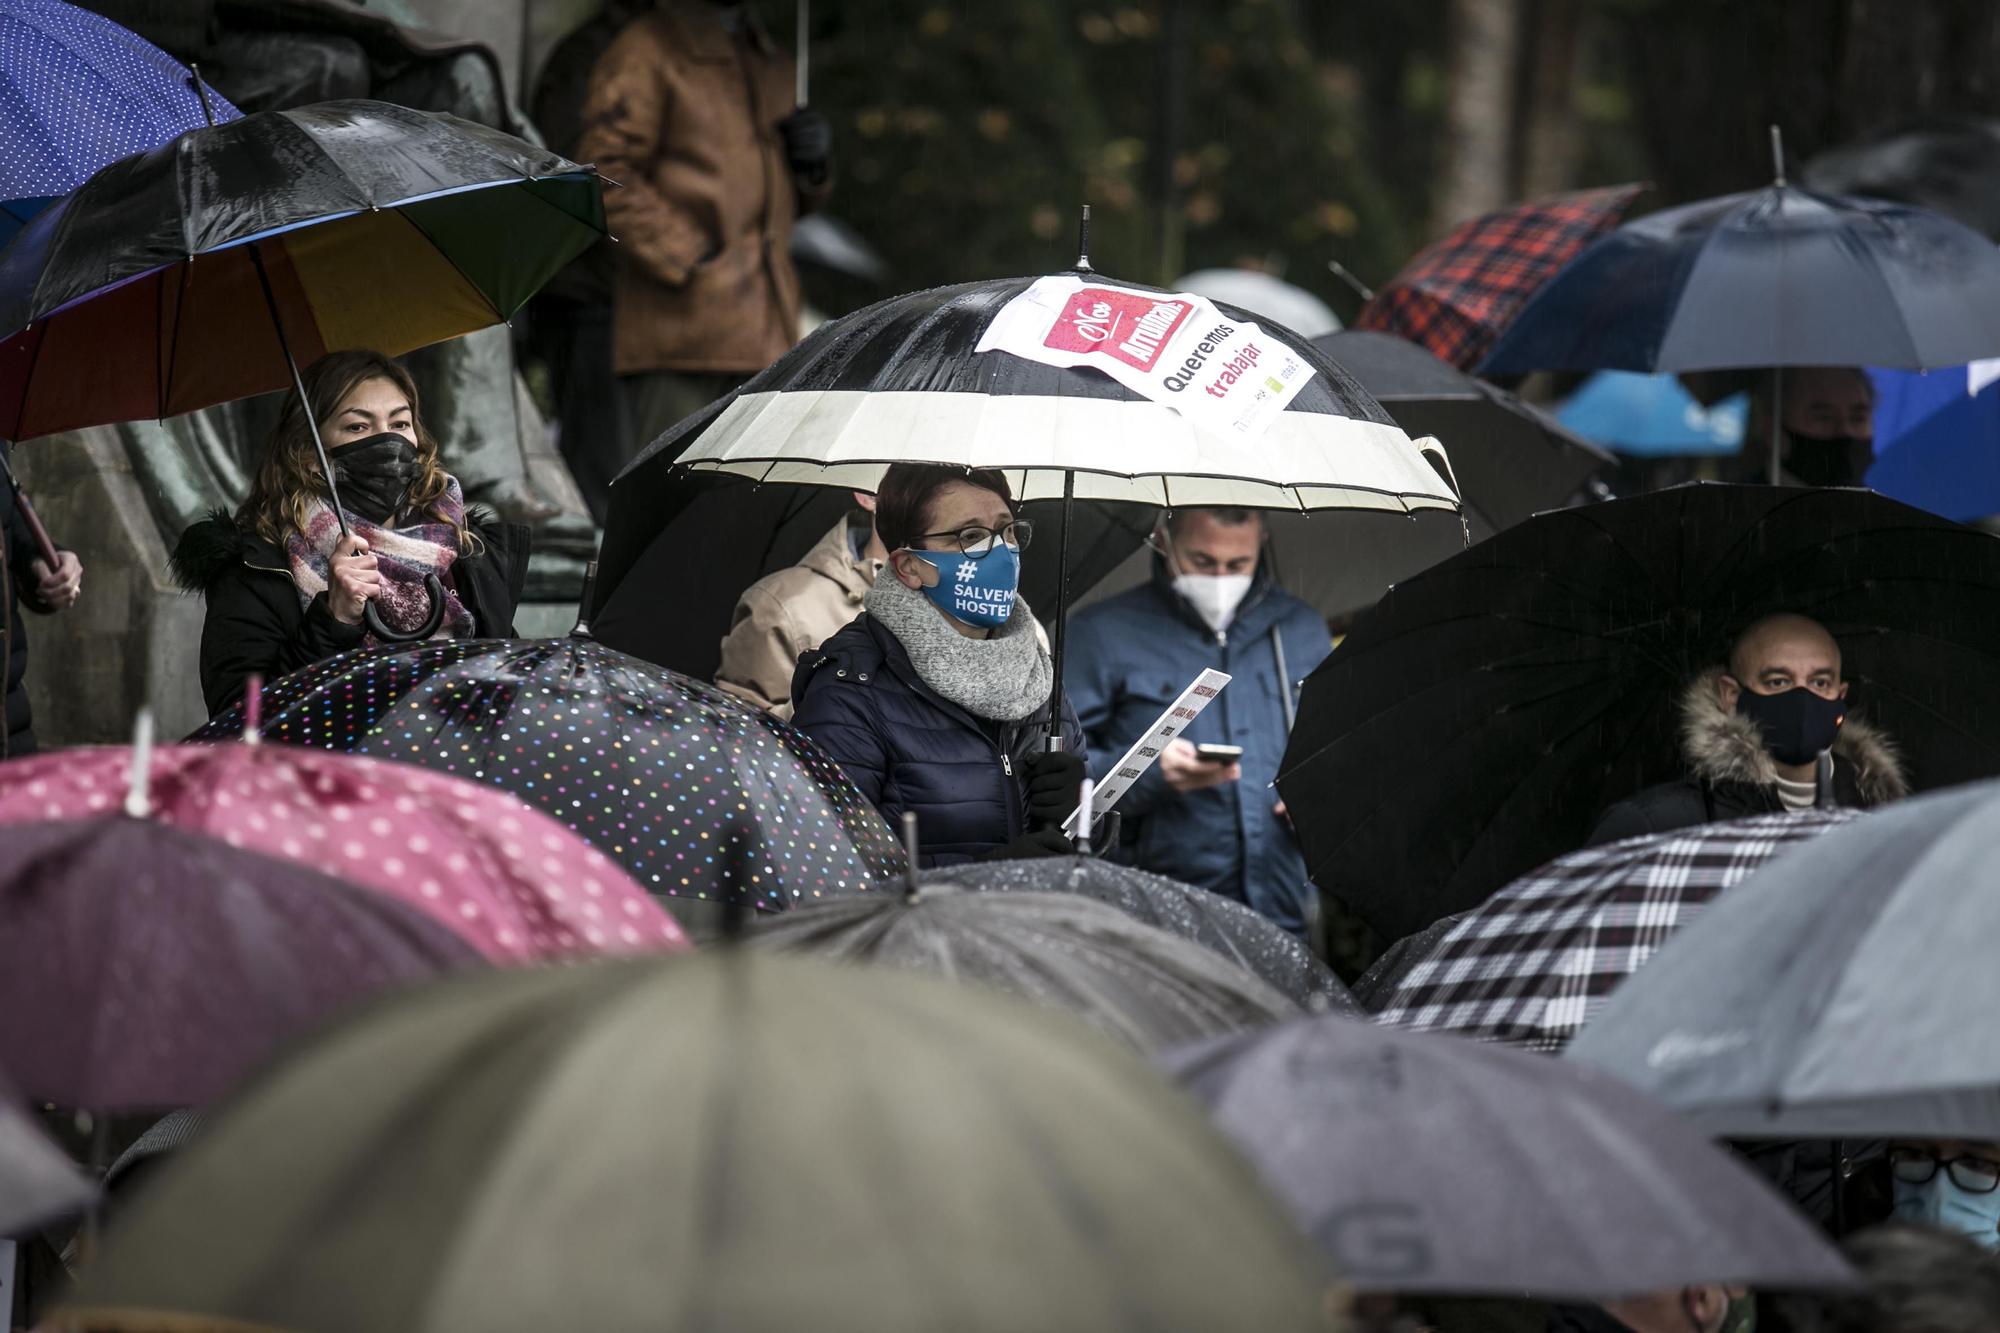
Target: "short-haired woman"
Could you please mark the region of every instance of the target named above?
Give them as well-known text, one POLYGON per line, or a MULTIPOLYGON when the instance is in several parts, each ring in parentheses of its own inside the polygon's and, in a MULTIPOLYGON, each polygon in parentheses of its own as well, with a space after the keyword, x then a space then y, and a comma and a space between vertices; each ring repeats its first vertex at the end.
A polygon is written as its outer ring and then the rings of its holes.
POLYGON ((174 572, 184 588, 205 594, 206 607, 199 661, 203 696, 212 714, 237 701, 250 674, 274 678, 365 643, 363 613, 371 600, 391 629, 411 633, 425 622, 429 606, 423 579, 435 573, 447 591, 447 608, 436 637, 510 637, 527 558, 528 532, 466 508, 458 482, 440 465, 438 445, 422 424, 416 387, 400 364, 373 351, 343 351, 321 358, 303 377, 345 508, 351 535, 343 539, 320 472, 303 406, 289 396, 248 496, 235 514, 215 513, 185 531, 173 555, 174 572))
POLYGON ((824 747, 893 826, 906 810, 917 813, 922 863, 948 865, 986 857, 1052 855, 1069 850, 1058 826, 1074 811, 1085 770, 1080 726, 1065 702, 1062 721, 1065 751, 1044 751, 1054 671, 1031 612, 1017 594, 1020 548, 1028 542, 1029 524, 1014 517, 1008 485, 999 473, 900 463, 888 470, 877 493, 875 528, 889 554, 859 617, 802 660, 792 688, 796 724, 824 747))

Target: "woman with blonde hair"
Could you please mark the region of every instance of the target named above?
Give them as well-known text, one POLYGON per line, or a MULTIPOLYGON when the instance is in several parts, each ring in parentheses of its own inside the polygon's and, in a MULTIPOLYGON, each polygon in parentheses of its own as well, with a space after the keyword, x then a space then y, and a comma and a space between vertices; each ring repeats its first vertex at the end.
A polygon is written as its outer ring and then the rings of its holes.
POLYGON ((438 446, 422 424, 416 386, 400 364, 374 351, 343 351, 327 355, 304 372, 304 388, 333 468, 348 533, 331 505, 303 403, 289 395, 247 498, 233 515, 217 512, 185 531, 172 558, 181 586, 205 595, 206 609, 200 653, 201 685, 210 713, 219 713, 239 699, 251 673, 271 679, 374 640, 364 621, 370 604, 389 631, 405 635, 422 629, 433 611, 425 580, 435 575, 444 594, 443 616, 433 637, 510 637, 527 561, 528 531, 466 508, 458 481, 441 467, 438 446))

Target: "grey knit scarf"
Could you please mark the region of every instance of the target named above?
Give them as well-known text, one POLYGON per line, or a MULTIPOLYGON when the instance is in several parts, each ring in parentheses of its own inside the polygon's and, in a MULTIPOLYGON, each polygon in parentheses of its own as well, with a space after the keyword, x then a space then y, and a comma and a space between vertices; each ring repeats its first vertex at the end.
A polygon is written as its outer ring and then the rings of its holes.
POLYGON ((1009 621, 985 640, 960 634, 924 594, 903 585, 886 565, 863 600, 866 610, 902 643, 920 679, 938 694, 984 719, 1013 722, 1030 716, 1048 700, 1053 680, 1052 664, 1035 631, 1035 620, 1024 599, 1017 598, 1009 621))

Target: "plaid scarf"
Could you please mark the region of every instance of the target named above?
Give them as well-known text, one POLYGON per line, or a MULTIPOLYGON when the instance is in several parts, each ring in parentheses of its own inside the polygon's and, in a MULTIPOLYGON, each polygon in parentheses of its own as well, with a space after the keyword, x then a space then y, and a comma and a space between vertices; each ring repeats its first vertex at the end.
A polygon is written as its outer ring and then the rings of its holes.
MULTIPOLYGON (((433 509, 446 521, 419 522, 395 530, 378 526, 348 511, 346 517, 349 528, 369 543, 385 583, 374 602, 385 622, 393 629, 406 632, 421 626, 429 611, 423 582, 427 575, 437 574, 447 589, 447 611, 435 638, 469 638, 476 632, 475 620, 452 589, 449 572, 459 553, 455 525, 462 523, 465 507, 459 483, 453 478, 433 509)), ((340 525, 331 504, 319 499, 308 516, 304 531, 292 533, 287 542, 288 563, 303 606, 328 589, 330 557, 340 538, 340 525)))

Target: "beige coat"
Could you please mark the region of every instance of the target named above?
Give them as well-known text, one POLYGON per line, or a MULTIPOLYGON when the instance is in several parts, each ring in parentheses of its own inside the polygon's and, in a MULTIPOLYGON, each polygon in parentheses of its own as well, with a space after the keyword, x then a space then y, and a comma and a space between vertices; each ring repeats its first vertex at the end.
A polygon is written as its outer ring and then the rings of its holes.
POLYGON ((789 720, 791 682, 799 655, 818 646, 862 613, 864 600, 879 567, 874 561, 854 559, 850 545, 850 524, 865 521, 868 515, 857 510, 822 538, 799 563, 758 580, 743 593, 736 607, 731 630, 723 641, 716 685, 759 707, 789 720))
POLYGON ((824 191, 801 192, 787 164, 779 124, 794 112, 793 63, 752 20, 740 40, 730 33, 709 0, 663 0, 658 9, 633 20, 598 60, 583 115, 577 154, 619 185, 605 190, 606 215, 616 244, 617 276, 614 288, 614 366, 622 374, 656 371, 747 374, 760 370, 789 349, 797 334, 801 292, 788 250, 794 219, 824 191))

